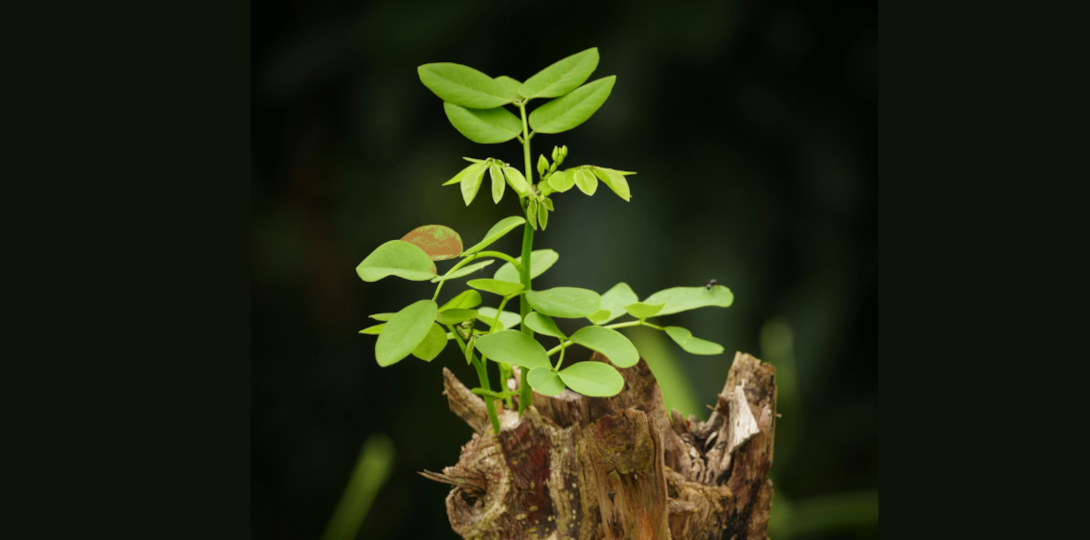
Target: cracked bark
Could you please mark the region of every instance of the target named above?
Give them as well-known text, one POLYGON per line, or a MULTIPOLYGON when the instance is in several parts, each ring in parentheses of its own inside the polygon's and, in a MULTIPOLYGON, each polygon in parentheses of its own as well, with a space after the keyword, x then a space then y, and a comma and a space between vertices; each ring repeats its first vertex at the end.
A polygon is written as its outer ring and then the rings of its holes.
MULTIPOLYGON (((611 398, 589 398, 567 390, 554 398, 534 393, 532 404, 520 420, 513 411, 501 411, 501 433, 492 434, 483 399, 469 391, 449 370, 444 369, 445 391, 452 410, 476 431, 463 449, 458 463, 440 473, 422 472, 426 478, 454 485, 445 502, 452 528, 466 539, 711 539, 740 540, 765 538, 773 491, 768 475, 773 456, 776 388, 774 366, 737 352, 724 387, 707 422, 683 418, 676 410, 667 415, 657 382, 642 357, 635 367, 620 370, 625 379, 625 390, 611 398)), ((596 352, 589 361, 607 361, 596 352)))

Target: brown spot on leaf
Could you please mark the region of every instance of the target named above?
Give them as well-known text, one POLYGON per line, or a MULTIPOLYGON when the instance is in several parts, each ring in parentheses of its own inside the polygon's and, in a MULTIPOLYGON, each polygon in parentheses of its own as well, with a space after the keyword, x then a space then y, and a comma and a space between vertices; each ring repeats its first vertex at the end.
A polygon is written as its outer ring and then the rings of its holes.
POLYGON ((463 250, 463 243, 457 232, 447 227, 440 225, 426 225, 417 228, 405 235, 401 240, 418 246, 434 261, 451 259, 460 255, 463 250))

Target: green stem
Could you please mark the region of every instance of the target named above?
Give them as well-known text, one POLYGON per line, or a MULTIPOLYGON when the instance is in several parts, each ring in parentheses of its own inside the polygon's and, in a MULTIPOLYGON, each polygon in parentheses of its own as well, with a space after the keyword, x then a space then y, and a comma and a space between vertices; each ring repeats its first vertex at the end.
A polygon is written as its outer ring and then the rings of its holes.
POLYGON ((521 273, 522 265, 518 260, 504 253, 495 251, 483 251, 476 254, 476 257, 492 257, 500 259, 510 263, 521 273))
MULTIPOLYGON (((531 291, 531 256, 534 231, 528 218, 525 224, 521 255, 522 265, 520 276, 524 291, 531 291)), ((525 169, 525 177, 531 184, 531 192, 533 187, 531 161, 530 138, 524 101, 519 106, 523 127, 523 142, 525 169)), ((520 418, 532 400, 532 392, 527 379, 528 369, 521 369, 519 413, 520 418)), ((523 321, 531 311, 531 307, 525 295, 520 297, 520 315, 523 321)), ((534 334, 532 330, 523 323, 520 331, 532 338, 534 334)), ((524 210, 528 210, 528 200, 524 210)))
POLYGON ((564 352, 566 349, 566 347, 562 347, 560 350, 560 355, 557 362, 556 367, 555 365, 554 370, 558 372, 561 368, 564 358, 564 352))
POLYGON ((509 391, 500 393, 480 388, 476 388, 471 390, 471 392, 477 395, 486 396, 496 399, 500 399, 509 398, 516 393, 509 391))
MULTIPOLYGON (((479 254, 480 253, 467 257, 459 262, 445 273, 444 277, 449 275, 467 264, 481 255, 479 254)), ((437 300, 440 290, 447 280, 443 280, 438 283, 432 299, 433 302, 437 300)))
MULTIPOLYGON (((499 362, 500 385, 502 390, 506 391, 506 381, 512 373, 510 364, 499 362)), ((510 300, 511 296, 504 296, 497 310, 497 314, 493 324, 490 329, 489 334, 494 333, 500 325, 499 320, 500 315, 504 310, 506 303, 510 300)), ((513 401, 509 395, 505 399, 506 404, 509 409, 514 409, 513 401)))
MULTIPOLYGON (((490 391, 491 389, 486 367, 482 361, 477 360, 474 354, 470 359, 476 370, 482 387, 490 391)), ((495 433, 498 434, 500 429, 499 422, 494 403, 492 399, 485 399, 486 408, 495 433)), ((464 355, 466 344, 455 330, 452 325, 446 325, 455 338, 464 355)))

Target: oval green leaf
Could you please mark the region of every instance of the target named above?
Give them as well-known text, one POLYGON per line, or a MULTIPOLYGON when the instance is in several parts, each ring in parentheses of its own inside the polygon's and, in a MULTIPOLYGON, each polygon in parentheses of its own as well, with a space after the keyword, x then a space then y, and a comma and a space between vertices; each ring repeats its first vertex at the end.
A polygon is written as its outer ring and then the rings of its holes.
POLYGON ((686 351, 692 354, 701 355, 715 355, 720 354, 724 351, 724 347, 716 343, 698 338, 692 336, 691 332, 685 328, 674 326, 669 326, 664 329, 667 334, 686 351))
POLYGON ((479 305, 482 300, 480 293, 474 290, 467 290, 457 295, 440 307, 438 311, 444 311, 452 309, 470 309, 479 305))
POLYGON ((527 197, 530 193, 530 187, 521 172, 512 167, 505 167, 503 171, 507 181, 520 197, 527 197))
POLYGON ((530 370, 527 375, 527 380, 530 385, 536 392, 549 396, 556 396, 564 391, 565 385, 558 375, 552 368, 541 367, 537 367, 530 370))
POLYGON ((460 323, 477 317, 477 311, 472 309, 450 309, 443 311, 439 311, 436 317, 436 321, 441 324, 448 325, 455 325, 460 323))
POLYGON ((539 367, 552 368, 544 348, 538 341, 518 331, 510 330, 504 330, 499 332, 482 336, 476 339, 476 349, 493 361, 513 364, 532 369, 539 367))
POLYGON ((454 258, 461 254, 463 247, 462 240, 456 231, 441 225, 425 225, 412 230, 401 239, 419 247, 434 261, 446 260, 454 258))
POLYGON ((473 169, 465 172, 463 175, 460 186, 465 205, 469 206, 472 201, 476 196, 482 183, 485 172, 488 168, 488 163, 480 163, 475 165, 473 169))
POLYGON ((508 110, 502 107, 490 109, 475 109, 463 107, 449 102, 444 104, 444 110, 448 119, 458 132, 470 140, 480 144, 496 144, 505 142, 515 138, 522 130, 521 120, 508 110))
POLYGON ((376 343, 376 359, 381 367, 385 367, 396 363, 403 359, 413 352, 425 338, 433 326, 437 311, 437 304, 430 300, 421 300, 410 305, 398 312, 386 325, 376 343))
POLYGON ((637 302, 629 305, 624 308, 629 314, 638 319, 645 319, 655 315, 661 311, 665 307, 665 303, 655 304, 649 304, 641 302, 637 302))
POLYGON ((389 321, 397 313, 380 313, 374 314, 368 317, 378 321, 389 321))
POLYGON ((477 271, 493 263, 495 261, 491 259, 484 261, 468 265, 455 271, 454 273, 434 278, 430 281, 433 283, 459 278, 477 271))
POLYGON ((540 133, 560 133, 574 128, 586 121, 598 110, 608 97, 615 82, 616 76, 609 76, 585 85, 564 96, 546 103, 532 112, 529 117, 529 124, 531 128, 540 133))
POLYGON ((494 162, 489 169, 492 182, 492 195, 495 204, 498 204, 502 198, 506 185, 506 181, 502 171, 494 162))
POLYGON ((475 69, 455 63, 430 63, 418 67, 418 74, 423 84, 444 101, 472 109, 492 109, 506 104, 512 101, 507 85, 497 81, 475 69))
POLYGON ((576 170, 574 177, 574 182, 582 192, 589 196, 593 196, 597 190, 598 184, 598 180, 592 171, 582 168, 576 170))
POLYGON ((572 335, 571 340, 576 343, 604 355, 617 367, 626 368, 633 366, 639 361, 639 353, 633 344, 624 335, 617 331, 599 326, 588 326, 582 328, 572 335))
POLYGON ((466 282, 469 286, 479 290, 493 293, 502 296, 508 296, 517 292, 523 289, 522 283, 515 283, 492 279, 477 279, 466 282))
POLYGON ((591 321, 597 324, 605 324, 625 314, 626 312, 625 307, 639 301, 638 297, 631 288, 627 284, 622 282, 617 284, 601 296, 601 308, 609 310, 609 316, 603 319, 596 321, 591 321))
POLYGON ((516 90, 524 98, 545 98, 562 96, 577 88, 586 81, 596 68, 599 61, 599 56, 597 48, 591 48, 563 59, 542 70, 529 79, 516 90))
POLYGON ((601 322, 609 319, 611 315, 610 309, 602 309, 586 318, 593 324, 600 324, 601 322))
POLYGON ((643 301, 649 304, 666 303, 666 305, 657 315, 662 316, 704 307, 729 307, 733 301, 733 295, 729 288, 721 285, 715 285, 709 290, 702 286, 694 287, 676 287, 657 292, 643 301))
POLYGON ((593 171, 596 176, 621 198, 627 202, 630 201, 631 196, 629 187, 626 179, 618 171, 598 167, 594 167, 593 171))
POLYGON ((547 316, 535 311, 528 314, 523 322, 523 324, 538 333, 562 339, 568 338, 557 326, 555 322, 547 316))
POLYGON ((575 169, 569 169, 565 171, 559 171, 549 176, 548 183, 552 189, 558 192, 566 192, 574 186, 574 177, 575 169))
POLYGON ((602 362, 584 361, 573 365, 559 372, 559 376, 568 388, 583 395, 593 397, 609 397, 617 394, 624 388, 624 379, 614 367, 602 362))
POLYGON ((429 256, 419 246, 400 240, 392 240, 381 245, 365 258, 357 267, 357 273, 365 282, 374 282, 391 275, 414 281, 422 281, 429 280, 435 277, 434 264, 429 256))
MULTIPOLYGON (((518 326, 521 322, 521 318, 519 314, 504 310, 499 316, 500 330, 513 328, 518 326)), ((491 327, 497 314, 496 308, 484 307, 478 310, 477 320, 491 327)))
POLYGON ((464 250, 463 257, 482 250, 496 241, 512 230, 526 223, 525 217, 517 216, 511 216, 498 222, 485 234, 485 238, 482 241, 468 249, 464 250))
POLYGON ((447 344, 447 333, 437 324, 433 324, 422 342, 413 350, 412 354, 419 359, 430 362, 444 349, 447 344))
POLYGON ((586 317, 600 310, 601 297, 593 291, 585 289, 569 287, 557 287, 540 291, 530 291, 526 293, 526 297, 531 306, 537 311, 553 317, 570 318, 577 318, 586 317))
MULTIPOLYGON (((531 279, 535 279, 542 274, 558 261, 559 257, 558 253, 554 250, 550 249, 536 250, 531 252, 531 279)), ((520 277, 518 272, 512 264, 508 262, 499 268, 494 275, 494 279, 505 281, 520 283, 520 277)))
POLYGON ((382 330, 386 326, 384 322, 384 324, 380 324, 369 327, 364 329, 359 332, 360 334, 375 335, 380 335, 382 330))

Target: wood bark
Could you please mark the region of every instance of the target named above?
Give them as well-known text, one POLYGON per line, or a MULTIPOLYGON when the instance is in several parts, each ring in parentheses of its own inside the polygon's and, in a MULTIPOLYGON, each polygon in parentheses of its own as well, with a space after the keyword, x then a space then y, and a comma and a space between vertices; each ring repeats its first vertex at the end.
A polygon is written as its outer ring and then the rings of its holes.
MULTIPOLYGON (((500 411, 501 433, 492 434, 484 402, 444 368, 445 390, 451 409, 476 431, 462 450, 459 462, 440 473, 422 472, 425 477, 454 486, 445 502, 452 528, 465 539, 711 539, 740 540, 765 538, 773 491, 768 475, 773 457, 776 394, 774 366, 737 352, 724 387, 707 422, 666 411, 657 382, 642 357, 635 367, 620 370, 626 382, 623 392, 611 398, 589 398, 568 390, 553 398, 533 392, 533 402, 520 420, 516 411, 500 411)), ((607 361, 596 352, 589 361, 607 361)))

